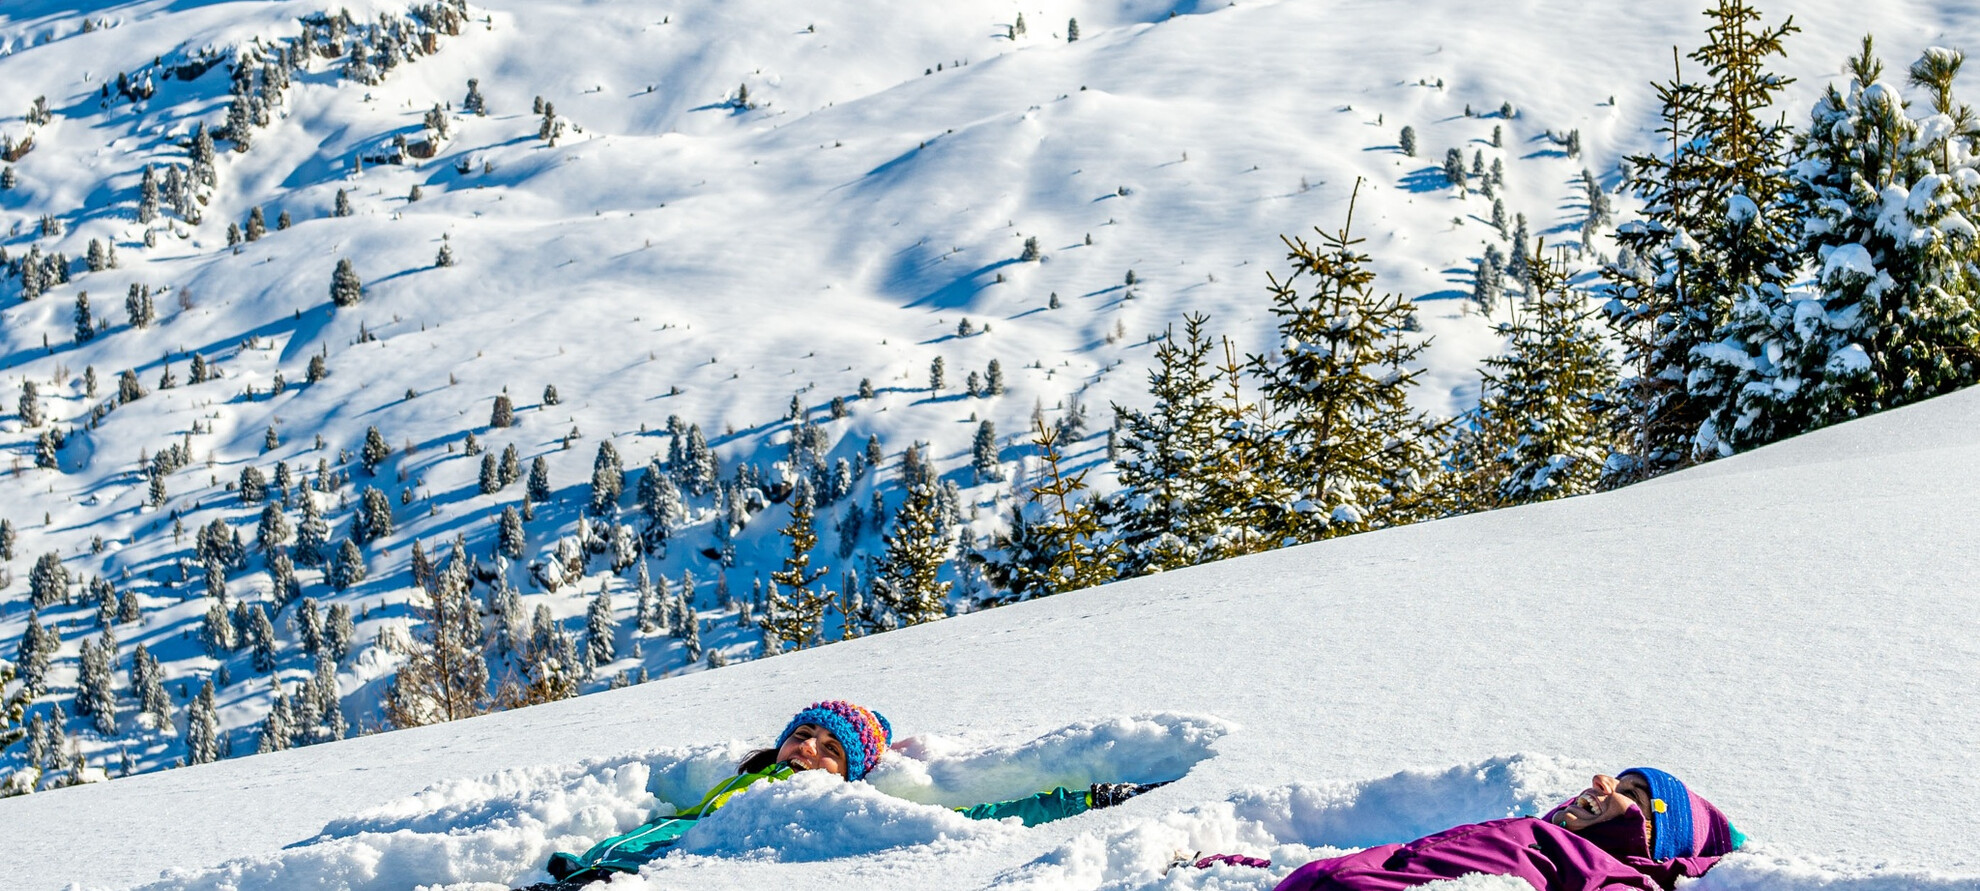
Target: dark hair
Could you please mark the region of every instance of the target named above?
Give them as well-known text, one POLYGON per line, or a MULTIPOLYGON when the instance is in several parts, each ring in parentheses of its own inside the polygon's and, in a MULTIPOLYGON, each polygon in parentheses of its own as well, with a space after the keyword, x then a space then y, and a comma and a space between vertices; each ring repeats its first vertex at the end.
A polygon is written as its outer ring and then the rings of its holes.
POLYGON ((738 765, 737 774, 745 774, 759 772, 775 764, 779 749, 774 747, 756 749, 748 753, 738 765))

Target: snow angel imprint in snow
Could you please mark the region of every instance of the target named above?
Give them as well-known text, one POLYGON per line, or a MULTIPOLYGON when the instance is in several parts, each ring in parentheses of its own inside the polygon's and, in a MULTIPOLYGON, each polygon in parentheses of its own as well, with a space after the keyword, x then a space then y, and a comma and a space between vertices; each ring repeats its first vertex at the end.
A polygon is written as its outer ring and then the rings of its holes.
POLYGON ((1277 891, 1393 891, 1478 873, 1521 878, 1542 891, 1581 891, 1598 888, 1670 889, 1680 877, 1699 877, 1745 840, 1720 811, 1671 775, 1652 768, 1632 768, 1615 777, 1597 774, 1587 790, 1541 817, 1516 817, 1460 826, 1408 843, 1375 846, 1346 856, 1315 861, 1296 870, 1277 886, 1277 891))
MULTIPOLYGON (((743 757, 736 774, 715 785, 692 808, 652 819, 632 831, 598 842, 581 855, 560 852, 553 855, 546 867, 556 882, 533 885, 523 891, 570 891, 608 878, 615 873, 636 873, 642 865, 666 855, 697 822, 724 807, 736 795, 756 783, 786 780, 802 771, 832 773, 847 781, 863 781, 892 746, 892 726, 882 714, 849 702, 832 700, 816 703, 793 716, 779 736, 775 747, 756 750, 743 757)), ((1031 826, 1119 803, 1162 784, 1093 783, 1088 789, 1077 791, 1062 787, 1021 798, 954 809, 966 818, 980 820, 1018 819, 1031 826)))

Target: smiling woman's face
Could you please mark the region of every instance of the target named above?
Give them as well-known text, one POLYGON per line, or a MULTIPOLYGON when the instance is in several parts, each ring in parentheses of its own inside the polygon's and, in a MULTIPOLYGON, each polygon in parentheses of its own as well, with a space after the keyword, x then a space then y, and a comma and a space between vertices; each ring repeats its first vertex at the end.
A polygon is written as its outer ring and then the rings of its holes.
POLYGON ((822 769, 831 771, 844 779, 847 775, 846 755, 842 743, 828 730, 815 724, 803 724, 796 728, 777 750, 777 761, 788 763, 798 770, 822 769))
POLYGON ((1630 773, 1620 779, 1604 775, 1595 775, 1589 787, 1560 809, 1553 821, 1571 831, 1579 833, 1593 826, 1621 817, 1633 806, 1643 816, 1646 834, 1646 844, 1651 841, 1647 836, 1651 829, 1651 795, 1647 782, 1639 775, 1630 773))

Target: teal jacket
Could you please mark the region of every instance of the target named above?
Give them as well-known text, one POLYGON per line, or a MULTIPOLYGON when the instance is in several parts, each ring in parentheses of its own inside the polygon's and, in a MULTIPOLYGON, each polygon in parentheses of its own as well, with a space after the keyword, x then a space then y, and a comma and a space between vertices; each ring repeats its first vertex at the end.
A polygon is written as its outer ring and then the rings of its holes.
MULTIPOLYGON (((644 864, 664 855, 699 819, 721 808, 731 797, 756 782, 788 779, 795 771, 788 764, 778 763, 761 771, 728 777, 709 791, 698 804, 681 812, 656 818, 627 833, 600 841, 578 857, 562 852, 553 854, 546 868, 555 879, 602 879, 614 872, 635 873, 644 864)), ((1060 788, 1009 801, 982 804, 955 810, 970 819, 993 820, 1017 817, 1028 827, 1086 812, 1091 806, 1089 792, 1060 788)))

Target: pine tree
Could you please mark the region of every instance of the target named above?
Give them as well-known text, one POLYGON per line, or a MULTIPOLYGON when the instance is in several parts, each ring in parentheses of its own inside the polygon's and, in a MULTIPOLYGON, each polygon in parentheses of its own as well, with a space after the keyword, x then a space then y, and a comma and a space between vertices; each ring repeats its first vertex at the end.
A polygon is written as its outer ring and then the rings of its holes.
POLYGON ((1443 172, 1449 184, 1457 188, 1461 194, 1467 194, 1467 177, 1461 149, 1452 148, 1447 151, 1443 167, 1443 172))
POLYGON ((1726 375, 1737 396, 1735 420, 1714 423, 1730 448, 1745 449, 1830 423, 1937 395, 1973 383, 1980 346, 1980 272, 1973 268, 1976 233, 1970 220, 1980 189, 1974 178, 1974 112, 1951 94, 1963 55, 1940 48, 1929 49, 1909 70, 1909 83, 1930 97, 1930 107, 1914 119, 1894 86, 1882 81, 1882 67, 1867 36, 1859 55, 1849 61, 1852 82, 1846 95, 1831 85, 1815 107, 1811 129, 1797 145, 1793 202, 1806 213, 1796 251, 1818 268, 1814 286, 1778 295, 1764 293, 1736 304, 1714 354, 1738 366, 1726 375))
POLYGON ((251 208, 244 234, 245 240, 251 242, 258 241, 266 233, 266 221, 262 207, 256 206, 251 208))
POLYGON ((624 473, 620 456, 608 438, 601 441, 595 457, 591 485, 590 511, 595 515, 609 517, 616 514, 617 503, 623 491, 624 473))
POLYGON ((929 388, 932 393, 938 393, 946 387, 944 360, 941 356, 936 356, 930 365, 929 388))
POLYGON ((909 487, 907 499, 895 516, 894 525, 884 537, 886 552, 876 567, 875 594, 884 606, 903 623, 911 625, 938 619, 946 615, 946 602, 951 583, 938 578, 949 557, 950 539, 940 532, 941 520, 935 504, 935 486, 925 482, 909 487))
POLYGON ((647 467, 641 478, 638 495, 641 508, 648 520, 647 541, 651 546, 666 541, 673 529, 686 520, 686 511, 680 493, 671 476, 663 472, 657 456, 647 467))
POLYGON ((107 639, 102 642, 84 641, 80 648, 78 690, 75 699, 75 711, 80 716, 93 717, 95 729, 105 737, 117 735, 118 730, 116 717, 118 705, 115 693, 111 661, 114 657, 114 646, 107 639))
POLYGON ((387 719, 396 727, 411 727, 459 719, 488 712, 493 704, 489 688, 489 670, 484 651, 486 637, 469 589, 471 583, 464 546, 457 540, 446 567, 434 576, 423 601, 413 605, 417 631, 406 647, 405 661, 388 686, 383 706, 387 719))
POLYGON ((342 591, 361 583, 367 577, 367 569, 363 558, 356 544, 347 539, 342 542, 333 559, 327 573, 327 581, 335 590, 342 591))
POLYGON ((362 284, 349 257, 339 260, 334 271, 330 289, 330 296, 333 304, 337 307, 346 307, 355 305, 361 301, 363 294, 362 284))
POLYGON ((15 548, 17 537, 15 530, 11 521, 0 517, 0 561, 11 562, 15 557, 15 548))
POLYGON ((346 190, 339 188, 336 194, 333 215, 337 217, 347 217, 352 215, 353 210, 346 190))
POLYGON ((148 163, 144 169, 140 189, 138 219, 141 224, 148 225, 156 220, 159 214, 160 202, 159 184, 154 167, 148 163))
POLYGON ((1417 136, 1413 126, 1406 125, 1401 130, 1399 140, 1399 147, 1406 156, 1415 157, 1417 153, 1417 136))
POLYGON ((362 465, 367 474, 376 475, 377 466, 389 457, 392 451, 380 432, 375 426, 369 426, 366 432, 364 441, 359 454, 362 465))
POLYGON ((220 758, 220 733, 213 682, 207 679, 203 684, 198 697, 188 706, 186 735, 187 745, 186 761, 190 764, 212 763, 220 758))
POLYGON ((1272 436, 1274 455, 1260 467, 1274 485, 1262 520, 1266 540, 1284 543, 1310 541, 1428 518, 1436 513, 1435 492, 1441 436, 1448 425, 1412 411, 1406 398, 1420 371, 1408 370, 1429 342, 1408 333, 1414 305, 1398 295, 1373 292, 1374 274, 1350 233, 1354 203, 1351 198, 1347 220, 1338 232, 1321 232, 1318 247, 1297 238, 1284 238, 1294 270, 1284 279, 1269 277, 1282 345, 1273 356, 1252 355, 1249 366, 1279 424, 1272 436), (1310 291, 1300 291, 1302 277, 1312 280, 1310 291))
POLYGON ((987 419, 979 422, 972 446, 972 469, 978 483, 999 480, 1003 477, 998 449, 996 432, 994 423, 987 419))
POLYGON ((278 504, 268 503, 263 508, 258 522, 256 538, 258 546, 265 551, 272 551, 286 542, 292 533, 284 513, 278 504))
POLYGON ((93 339, 96 333, 94 320, 92 316, 87 292, 79 292, 75 302, 74 317, 74 338, 77 343, 85 343, 93 339))
POLYGON ((1533 285, 1520 313, 1498 330, 1507 341, 1506 353, 1485 360, 1480 400, 1472 425, 1458 435, 1452 462, 1460 478, 1455 484, 1459 510, 1488 509, 1587 493, 1599 482, 1610 439, 1598 411, 1603 397, 1613 388, 1616 373, 1602 336, 1587 325, 1593 314, 1584 295, 1567 285, 1573 275, 1538 252, 1527 261, 1533 285))
POLYGON ((296 544, 292 558, 299 564, 308 567, 321 567, 330 559, 329 543, 330 527, 322 517, 312 492, 304 491, 301 496, 302 516, 296 527, 296 544))
POLYGON ((508 444, 503 450, 498 470, 498 486, 504 489, 518 480, 520 476, 519 454, 514 444, 508 444))
POLYGON ((360 544, 371 543, 392 535, 394 524, 389 498, 379 489, 368 486, 362 491, 359 508, 352 524, 352 539, 360 544))
POLYGON ((250 464, 244 466, 239 477, 237 489, 238 496, 243 504, 261 503, 267 499, 267 479, 260 469, 250 464))
POLYGON ((349 607, 343 604, 333 604, 327 609, 323 643, 323 654, 328 656, 332 661, 340 661, 349 653, 356 634, 353 619, 349 607))
POLYGON ((537 502, 549 501, 550 496, 550 485, 548 474, 547 461, 541 455, 533 460, 526 487, 527 495, 530 501, 537 502))
POLYGON ((1079 26, 1076 18, 1070 18, 1067 27, 1067 42, 1076 42, 1080 36, 1079 26))
POLYGON ((259 673, 269 673, 275 670, 277 663, 277 651, 278 642, 275 638, 275 632, 266 608, 260 604, 256 604, 251 607, 253 632, 250 637, 253 668, 259 673))
POLYGON ((1207 333, 1208 315, 1186 314, 1181 339, 1170 329, 1155 348, 1156 367, 1148 372, 1148 388, 1154 404, 1149 411, 1113 407, 1123 426, 1116 472, 1125 502, 1118 534, 1126 559, 1127 574, 1136 575, 1190 565, 1205 560, 1219 524, 1206 488, 1220 447, 1216 429, 1215 378, 1210 356, 1214 345, 1207 333))
POLYGON ((1623 227, 1616 239, 1630 257, 1605 269, 1608 318, 1624 344, 1625 377, 1618 387, 1620 453, 1611 458, 1605 484, 1619 485, 1730 451, 1739 439, 1735 362, 1712 347, 1737 302, 1779 300, 1795 267, 1788 255, 1792 217, 1783 170, 1788 129, 1784 123, 1766 123, 1760 115, 1792 80, 1765 70, 1768 57, 1784 54, 1782 40, 1797 29, 1790 20, 1773 29, 1756 26, 1761 15, 1742 0, 1721 0, 1709 11, 1708 43, 1689 56, 1705 67, 1709 82, 1672 81, 1658 86, 1671 153, 1632 156, 1632 188, 1646 203, 1646 220, 1623 227))
POLYGON ((30 700, 47 692, 47 675, 53 656, 60 646, 59 632, 51 628, 44 628, 39 621, 39 609, 31 606, 25 629, 17 647, 15 661, 21 673, 22 687, 30 700))
POLYGON ((29 574, 31 606, 36 609, 44 609, 58 603, 65 603, 69 601, 68 587, 70 583, 70 576, 58 553, 50 550, 38 558, 29 574))
POLYGON ((17 403, 18 412, 23 427, 31 429, 40 426, 43 421, 37 386, 32 378, 24 378, 22 382, 22 391, 17 403))
POLYGON ((588 655, 594 665, 608 664, 616 658, 616 633, 617 625, 609 592, 602 588, 587 606, 585 642, 588 655))
POLYGON ((271 694, 269 711, 260 726, 256 754, 265 754, 288 749, 291 745, 290 707, 288 698, 278 678, 270 677, 271 694))
POLYGON ((1032 433, 1049 478, 1031 489, 1030 518, 1014 511, 1013 534, 996 542, 1002 556, 985 567, 993 581, 1020 599, 1054 594, 1101 585, 1116 578, 1124 554, 1107 529, 1096 500, 1078 494, 1089 489, 1083 481, 1087 471, 1065 472, 1058 430, 1036 422, 1032 433))
POLYGON ((276 226, 278 231, 286 230, 292 226, 292 219, 289 211, 285 209, 279 213, 276 226))
POLYGON ((202 623, 200 637, 205 650, 209 657, 216 659, 223 659, 235 649, 237 644, 234 625, 222 600, 215 599, 209 606, 202 623))
POLYGON ((164 672, 157 659, 149 653, 142 643, 134 648, 130 671, 130 685, 138 700, 140 713, 152 729, 169 732, 173 730, 170 698, 164 687, 164 672))
POLYGON ((778 649, 802 649, 820 644, 825 613, 835 598, 833 593, 818 583, 829 574, 828 567, 811 568, 811 553, 818 542, 813 525, 814 507, 809 489, 801 486, 792 502, 790 520, 779 532, 788 540, 789 550, 781 570, 773 571, 763 616, 758 620, 767 641, 776 640, 778 649))
POLYGON ((513 406, 511 399, 505 392, 496 396, 489 426, 496 428, 505 428, 513 426, 515 422, 513 406))

